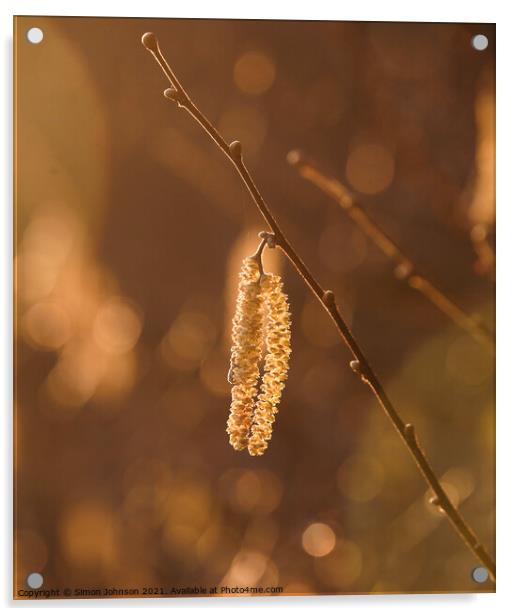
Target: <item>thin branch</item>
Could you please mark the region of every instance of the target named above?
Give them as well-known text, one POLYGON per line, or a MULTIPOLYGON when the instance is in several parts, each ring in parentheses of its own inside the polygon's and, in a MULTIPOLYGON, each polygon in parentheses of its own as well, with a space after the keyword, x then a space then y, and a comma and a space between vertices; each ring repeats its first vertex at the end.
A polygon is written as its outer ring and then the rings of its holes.
POLYGON ((262 253, 267 243, 267 240, 263 237, 256 251, 250 258, 255 259, 257 262, 258 267, 260 276, 263 276, 264 274, 262 259, 262 253))
POLYGON ((276 243, 274 234, 266 231, 261 231, 259 234, 261 241, 257 248, 256 252, 249 258, 256 259, 260 275, 263 276, 264 272, 262 260, 262 254, 264 249, 266 245, 270 248, 276 248, 276 243))
POLYGON ((152 54, 164 72, 171 85, 164 93, 166 97, 174 101, 183 108, 196 120, 230 160, 237 170, 257 207, 273 233, 276 245, 283 250, 306 284, 318 299, 333 321, 342 339, 354 357, 351 366, 371 389, 390 420, 409 450, 422 474, 435 495, 437 504, 447 517, 455 529, 481 563, 486 567, 491 576, 495 581, 495 563, 449 499, 428 462, 417 440, 413 425, 405 423, 392 404, 343 318, 336 304, 333 292, 322 288, 287 239, 269 209, 252 179, 243 161, 241 144, 237 141, 228 144, 192 101, 173 72, 163 56, 154 33, 145 33, 142 38, 142 43, 152 54))
POLYGON ((340 206, 361 230, 368 237, 373 241, 382 252, 396 264, 394 271, 395 277, 406 282, 409 287, 418 291, 454 322, 462 328, 477 341, 487 346, 493 354, 495 350, 495 341, 494 336, 483 324, 460 308, 431 282, 420 273, 416 271, 415 265, 400 248, 365 211, 343 184, 323 171, 316 163, 306 158, 297 150, 293 150, 287 155, 288 162, 294 166, 302 177, 310 182, 339 204, 340 206))

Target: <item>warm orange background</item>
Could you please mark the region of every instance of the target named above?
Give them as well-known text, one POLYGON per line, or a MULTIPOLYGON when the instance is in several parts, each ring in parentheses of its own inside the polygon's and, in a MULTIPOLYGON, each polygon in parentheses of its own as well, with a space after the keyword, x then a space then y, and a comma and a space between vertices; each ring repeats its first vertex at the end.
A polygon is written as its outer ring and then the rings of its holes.
POLYGON ((353 331, 404 419, 415 424, 426 452, 450 494, 490 552, 494 551, 494 365, 487 353, 432 306, 392 276, 392 266, 330 200, 299 178, 284 160, 291 147, 302 147, 356 192, 367 210, 404 248, 426 274, 468 311, 478 313, 493 328, 494 287, 469 238, 472 226, 483 223, 494 240, 494 26, 473 25, 63 18, 20 17, 15 22, 16 373, 15 394, 15 593, 32 571, 42 572, 45 587, 228 585, 283 586, 286 593, 492 591, 493 584, 476 585, 469 576, 477 563, 448 524, 427 501, 429 494, 407 451, 367 389, 348 368, 350 357, 320 307, 282 256, 268 253, 268 267, 283 275, 294 315, 291 370, 268 452, 260 459, 233 451, 227 441, 229 333, 240 261, 255 249, 262 222, 233 169, 197 125, 161 95, 168 83, 140 42, 141 33, 154 30, 169 61, 194 100, 228 140, 241 139, 249 167, 285 231, 325 288, 333 288, 353 331), (46 34, 40 46, 27 43, 24 32, 36 25, 46 34), (469 40, 476 33, 487 34, 490 44, 485 52, 474 51, 469 40))

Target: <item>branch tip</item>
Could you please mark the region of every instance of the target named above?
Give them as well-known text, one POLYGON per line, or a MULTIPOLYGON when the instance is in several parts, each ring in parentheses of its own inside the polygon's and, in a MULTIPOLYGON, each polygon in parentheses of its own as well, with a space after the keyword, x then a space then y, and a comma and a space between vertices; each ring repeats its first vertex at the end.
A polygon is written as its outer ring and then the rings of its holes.
POLYGON ((296 149, 292 149, 294 150, 289 151, 286 157, 287 162, 291 165, 296 167, 302 163, 302 154, 301 150, 296 149))
POLYGON ((157 39, 154 33, 148 32, 142 36, 141 41, 144 47, 148 50, 152 52, 157 53, 159 48, 157 39))

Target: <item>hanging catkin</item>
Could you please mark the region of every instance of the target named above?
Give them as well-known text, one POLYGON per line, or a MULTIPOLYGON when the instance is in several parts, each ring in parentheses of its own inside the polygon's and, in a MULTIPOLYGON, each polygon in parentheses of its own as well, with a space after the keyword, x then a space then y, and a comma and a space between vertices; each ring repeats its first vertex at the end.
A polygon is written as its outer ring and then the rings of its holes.
POLYGON ((250 455, 262 455, 266 449, 272 433, 272 426, 287 375, 290 350, 290 317, 287 297, 283 291, 281 278, 273 274, 261 274, 256 257, 246 257, 241 268, 236 312, 233 320, 231 362, 229 377, 232 384, 232 399, 227 428, 231 444, 237 451, 247 447, 250 455), (260 392, 257 397, 257 385, 260 372, 259 367, 264 341, 267 346, 260 392))
POLYGON ((231 444, 237 451, 246 448, 248 441, 248 436, 253 418, 254 399, 257 393, 257 382, 259 375, 258 363, 262 352, 262 322, 263 318, 259 268, 256 259, 247 257, 244 261, 239 275, 240 279, 238 293, 236 311, 233 321, 232 338, 231 364, 229 378, 232 384, 232 399, 227 428, 231 444))
POLYGON ((262 277, 261 286, 266 320, 265 327, 266 355, 264 365, 264 371, 260 391, 256 405, 248 446, 248 450, 251 455, 262 455, 267 447, 272 434, 272 426, 287 376, 289 356, 291 351, 290 340, 290 313, 286 294, 282 290, 283 285, 280 277, 273 274, 266 274, 262 277))

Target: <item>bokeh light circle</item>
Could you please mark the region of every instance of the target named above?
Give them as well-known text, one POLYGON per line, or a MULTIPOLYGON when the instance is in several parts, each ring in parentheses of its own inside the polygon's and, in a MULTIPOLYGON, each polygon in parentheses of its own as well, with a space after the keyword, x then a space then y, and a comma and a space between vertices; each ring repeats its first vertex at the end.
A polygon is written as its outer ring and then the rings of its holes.
POLYGON ((393 154, 383 145, 376 143, 361 143, 352 149, 346 163, 346 177, 351 186, 357 191, 362 193, 371 195, 379 193, 389 187, 393 180, 395 167, 393 154))
POLYGON ((302 536, 302 545, 305 551, 310 555, 314 557, 322 557, 327 555, 334 549, 336 541, 335 533, 327 524, 321 523, 313 523, 306 528, 302 536))

